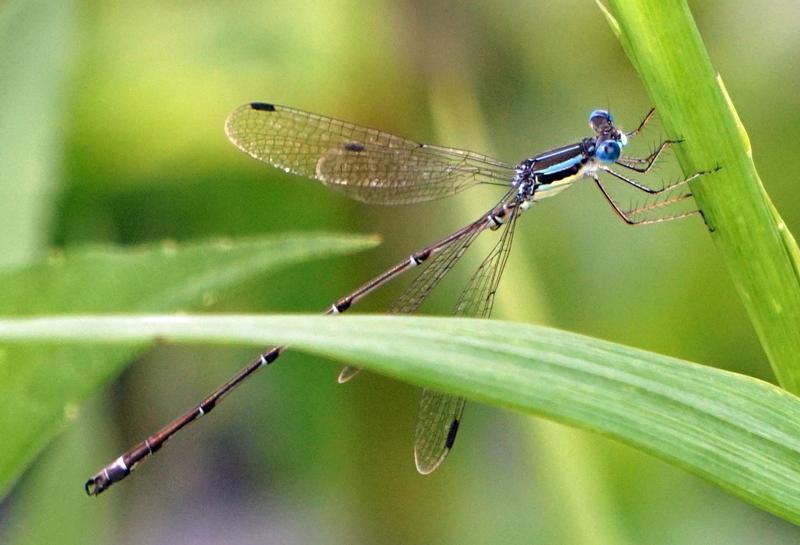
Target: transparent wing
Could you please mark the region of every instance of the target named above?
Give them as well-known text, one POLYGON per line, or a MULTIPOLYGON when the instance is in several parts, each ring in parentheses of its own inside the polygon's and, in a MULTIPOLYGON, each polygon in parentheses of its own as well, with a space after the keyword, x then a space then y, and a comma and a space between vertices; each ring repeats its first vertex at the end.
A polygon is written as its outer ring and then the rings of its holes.
MULTIPOLYGON (((415 436, 415 460, 418 471, 423 474, 431 473, 442 463, 453 446, 462 416, 465 403, 465 398, 442 393, 424 388, 421 398, 415 436)), ((509 255, 516 223, 520 209, 514 208, 497 243, 472 276, 456 304, 455 315, 486 318, 490 315, 496 291, 503 271, 509 255)))
POLYGON ((226 122, 226 134, 235 145, 253 157, 287 172, 314 179, 343 192, 353 199, 375 204, 406 204, 431 200, 451 195, 479 183, 509 185, 514 175, 514 166, 473 152, 422 144, 384 132, 282 106, 252 102, 232 112, 226 122))
MULTIPOLYGON (((410 314, 415 312, 430 293, 447 274, 460 258, 477 235, 485 229, 476 223, 475 229, 467 232, 461 237, 455 240, 446 248, 431 258, 425 267, 416 277, 389 309, 388 313, 410 314)), ((360 372, 360 368, 353 366, 347 366, 342 369, 338 378, 339 383, 347 382, 360 372)))

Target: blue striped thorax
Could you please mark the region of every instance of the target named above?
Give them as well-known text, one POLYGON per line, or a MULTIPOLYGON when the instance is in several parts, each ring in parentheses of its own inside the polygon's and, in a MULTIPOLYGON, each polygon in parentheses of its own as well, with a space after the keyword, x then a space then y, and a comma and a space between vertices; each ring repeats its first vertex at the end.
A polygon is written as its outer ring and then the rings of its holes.
POLYGON ((597 163, 614 163, 620 156, 622 148, 627 144, 627 136, 614 125, 612 116, 607 110, 593 110, 589 117, 589 125, 595 132, 596 136, 585 138, 577 143, 554 149, 527 159, 517 166, 513 184, 517 189, 519 198, 525 200, 536 200, 554 195, 569 186, 574 182, 594 172, 597 168, 597 163))

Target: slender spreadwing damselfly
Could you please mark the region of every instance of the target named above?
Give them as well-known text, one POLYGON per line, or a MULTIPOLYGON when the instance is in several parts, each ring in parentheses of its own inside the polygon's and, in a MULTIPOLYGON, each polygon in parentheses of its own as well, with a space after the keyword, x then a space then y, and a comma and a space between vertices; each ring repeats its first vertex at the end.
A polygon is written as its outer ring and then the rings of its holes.
MULTIPOLYGON (((619 218, 632 226, 689 216, 693 211, 653 217, 653 212, 690 197, 689 191, 671 192, 706 173, 701 171, 681 180, 654 189, 614 169, 618 167, 646 176, 663 151, 679 141, 665 139, 646 158, 621 155, 630 138, 636 136, 654 115, 652 109, 634 131, 621 132, 608 111, 595 109, 588 118, 594 134, 579 141, 531 157, 515 165, 465 150, 422 144, 388 133, 283 106, 255 102, 236 109, 226 121, 226 135, 240 149, 255 158, 290 173, 316 180, 354 199, 368 203, 388 205, 410 204, 446 197, 481 183, 505 188, 504 196, 480 217, 442 239, 414 253, 331 305, 324 314, 341 314, 371 292, 417 266, 423 268, 388 311, 406 315, 414 312, 483 231, 502 231, 490 251, 469 280, 453 309, 456 316, 488 318, 520 215, 534 203, 558 193, 582 179, 592 179, 619 218), (634 209, 623 209, 612 196, 601 176, 623 183, 646 194, 668 197, 634 209)), ((86 493, 95 496, 129 475, 136 465, 155 452, 181 429, 212 410, 228 394, 258 370, 274 362, 287 347, 278 345, 265 351, 197 405, 114 460, 85 483, 86 493)), ((415 463, 420 474, 431 473, 442 463, 454 444, 464 408, 464 398, 425 389, 422 394, 415 435, 415 463)), ((346 382, 358 373, 359 369, 348 365, 340 372, 339 382, 346 382)))

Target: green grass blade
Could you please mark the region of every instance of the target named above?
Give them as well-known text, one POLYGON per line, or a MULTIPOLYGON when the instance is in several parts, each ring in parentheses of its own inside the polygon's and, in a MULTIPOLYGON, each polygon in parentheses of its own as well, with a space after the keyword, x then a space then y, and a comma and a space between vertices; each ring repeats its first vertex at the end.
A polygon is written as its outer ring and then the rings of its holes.
MULTIPOLYGON (((128 311, 172 311, 200 307, 217 293, 269 271, 273 272, 289 265, 315 258, 338 255, 375 245, 373 238, 316 234, 265 238, 230 242, 214 241, 181 245, 169 244, 131 249, 99 248, 72 252, 23 269, 7 270, 0 274, 0 315, 15 316, 61 313, 128 311)), ((46 346, 0 346, 0 435, 3 445, 0 449, 0 494, 4 494, 23 469, 65 423, 74 416, 81 402, 120 372, 141 349, 136 343, 88 350, 84 347, 65 346, 52 337, 46 346)))
POLYGON ((71 56, 74 52, 75 12, 76 2, 70 1, 15 0, 3 3, 0 12, 0 139, 0 267, 11 266, 31 261, 47 243, 50 235, 50 222, 61 155, 61 131, 67 110, 64 90, 71 56))
POLYGON ((685 174, 719 166, 723 169, 692 184, 692 192, 709 225, 714 228, 712 236, 723 257, 780 384, 791 392, 800 393, 800 252, 794 239, 768 197, 753 163, 750 142, 722 82, 712 65, 686 2, 682 0, 609 0, 610 11, 606 14, 625 51, 640 75, 670 138, 682 138, 686 141, 674 149, 685 174))
POLYGON ((34 342, 55 338, 67 342, 129 343, 166 339, 182 342, 246 342, 261 346, 278 342, 345 361, 410 382, 459 394, 487 403, 539 415, 610 436, 684 468, 716 484, 743 499, 796 523, 800 522, 800 399, 780 388, 749 377, 571 333, 536 326, 483 320, 382 316, 287 316, 80 317, 0 320, 0 342, 34 342))

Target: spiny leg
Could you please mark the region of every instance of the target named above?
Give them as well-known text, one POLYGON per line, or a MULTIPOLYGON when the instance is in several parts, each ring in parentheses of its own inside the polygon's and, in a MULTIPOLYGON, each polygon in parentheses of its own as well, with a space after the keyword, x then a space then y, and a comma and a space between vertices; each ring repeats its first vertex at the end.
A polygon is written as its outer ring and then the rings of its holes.
POLYGON ((634 216, 641 214, 641 213, 673 204, 692 196, 689 194, 683 194, 667 200, 626 211, 621 208, 605 187, 599 177, 595 175, 593 179, 605 198, 609 203, 618 217, 628 225, 643 225, 684 218, 696 214, 702 214, 698 209, 661 217, 641 219, 634 216))
POLYGON ((613 176, 631 186, 646 193, 655 195, 685 185, 703 175, 710 173, 711 171, 699 171, 683 179, 668 184, 658 189, 652 188, 619 173, 608 167, 604 166, 600 166, 599 169, 613 176))
MULTIPOLYGON (((681 138, 676 140, 666 140, 661 142, 657 148, 651 154, 644 158, 630 157, 622 157, 615 163, 626 168, 642 173, 647 173, 658 159, 663 151, 671 145, 682 142, 681 138), (635 166, 643 164, 647 165, 644 167, 635 166)), ((653 117, 655 112, 655 108, 651 108, 642 121, 636 129, 625 134, 629 138, 634 137, 640 133, 653 117)))
POLYGON ((690 198, 694 195, 688 192, 665 199, 652 201, 653 202, 646 203, 640 206, 636 206, 626 210, 626 214, 630 216, 647 212, 661 208, 666 207, 690 198))
POLYGON ((682 142, 682 140, 664 140, 660 144, 651 154, 644 158, 628 157, 622 157, 615 161, 615 164, 640 173, 645 173, 649 172, 664 150, 670 146, 670 145, 682 142), (646 165, 644 166, 636 166, 638 165, 646 165))
POLYGON ((655 112, 655 108, 651 108, 637 128, 625 134, 629 137, 629 138, 635 136, 642 131, 645 126, 652 118, 655 112))
POLYGON ((667 215, 643 219, 636 219, 630 225, 640 226, 643 225, 647 225, 681 219, 697 215, 703 216, 702 212, 698 209, 694 209, 688 211, 667 215))
POLYGON ((646 218, 642 218, 643 215, 658 209, 664 208, 694 197, 691 193, 683 193, 673 197, 648 203, 625 211, 625 215, 629 218, 633 220, 635 225, 644 225, 684 218, 698 214, 702 216, 702 212, 698 209, 694 209, 676 213, 646 218))

